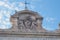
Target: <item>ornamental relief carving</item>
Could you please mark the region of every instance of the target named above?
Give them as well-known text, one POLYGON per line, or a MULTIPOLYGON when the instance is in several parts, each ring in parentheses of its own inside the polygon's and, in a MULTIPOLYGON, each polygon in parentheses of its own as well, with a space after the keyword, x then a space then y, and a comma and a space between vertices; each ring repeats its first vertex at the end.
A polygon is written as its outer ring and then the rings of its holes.
POLYGON ((26 18, 22 19, 18 19, 18 29, 29 29, 32 30, 37 28, 35 27, 39 27, 38 26, 37 22, 36 17, 34 21, 31 16, 27 16, 26 18))

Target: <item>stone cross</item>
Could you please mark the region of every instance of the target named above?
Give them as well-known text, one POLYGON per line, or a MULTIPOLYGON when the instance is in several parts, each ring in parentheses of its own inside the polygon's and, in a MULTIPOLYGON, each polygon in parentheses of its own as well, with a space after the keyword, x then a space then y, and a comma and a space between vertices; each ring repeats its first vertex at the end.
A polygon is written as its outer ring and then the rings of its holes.
POLYGON ((25 9, 29 9, 27 8, 27 4, 30 4, 26 2, 28 1, 26 0, 25 1, 25 9))

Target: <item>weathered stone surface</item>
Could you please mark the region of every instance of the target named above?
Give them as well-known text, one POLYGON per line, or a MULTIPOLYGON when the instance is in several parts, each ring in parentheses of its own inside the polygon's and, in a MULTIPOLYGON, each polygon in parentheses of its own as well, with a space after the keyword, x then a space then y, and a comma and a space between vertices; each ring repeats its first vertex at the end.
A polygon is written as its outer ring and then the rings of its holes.
POLYGON ((42 23, 43 17, 38 15, 38 13, 33 11, 27 10, 22 10, 24 11, 20 11, 15 14, 11 16, 11 21, 13 25, 11 26, 13 27, 17 27, 18 31, 24 32, 28 33, 26 32, 45 32, 46 30, 42 28, 42 23))
POLYGON ((32 38, 28 38, 24 37, 25 38, 21 37, 0 37, 0 40, 60 40, 60 38, 59 37, 51 36, 47 37, 49 36, 41 36, 38 38, 34 38, 34 37, 32 38))
POLYGON ((0 39, 3 40, 60 40, 60 31, 58 30, 57 29, 54 33, 53 31, 50 32, 46 30, 42 27, 42 23, 43 17, 41 16, 36 12, 28 10, 22 10, 24 11, 20 11, 11 16, 10 20, 12 25, 12 28, 8 29, 0 29, 0 39))

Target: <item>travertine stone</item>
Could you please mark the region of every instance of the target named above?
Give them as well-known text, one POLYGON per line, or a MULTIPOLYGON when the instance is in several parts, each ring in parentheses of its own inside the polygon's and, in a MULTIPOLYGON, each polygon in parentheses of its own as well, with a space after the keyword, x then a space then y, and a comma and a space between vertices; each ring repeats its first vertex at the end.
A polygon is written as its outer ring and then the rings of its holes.
POLYGON ((17 27, 18 31, 25 32, 45 32, 46 30, 42 28, 42 23, 43 17, 39 15, 38 14, 38 13, 33 11, 27 10, 22 10, 24 11, 20 11, 15 14, 11 16, 12 27, 17 27))
POLYGON ((18 12, 17 12, 13 15, 10 17, 10 21, 12 25, 12 28, 8 29, 0 29, 0 39, 3 40, 60 40, 60 29, 55 31, 51 31, 51 32, 44 29, 42 26, 43 17, 36 12, 29 10, 23 10, 18 12))

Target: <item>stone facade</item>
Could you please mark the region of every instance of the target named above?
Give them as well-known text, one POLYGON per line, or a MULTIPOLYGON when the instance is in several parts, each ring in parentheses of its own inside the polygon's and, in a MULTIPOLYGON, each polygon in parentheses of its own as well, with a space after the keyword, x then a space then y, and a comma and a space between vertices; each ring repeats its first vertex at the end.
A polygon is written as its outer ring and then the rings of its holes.
MULTIPOLYGON (((17 12, 13 15, 10 17, 11 25, 12 23, 12 28, 8 29, 0 29, 0 39, 3 40, 60 40, 60 29, 58 29, 54 31, 50 32, 42 27, 42 25, 43 17, 36 12, 29 10, 23 10, 18 12, 17 12)), ((60 26, 59 25, 59 27, 60 27, 60 26)))
POLYGON ((11 16, 11 21, 13 25, 11 26, 13 27, 17 27, 18 30, 16 31, 27 32, 45 32, 46 30, 42 28, 42 23, 43 17, 42 16, 38 16, 40 15, 36 12, 28 10, 22 10, 24 11, 20 11, 15 14, 11 16))

